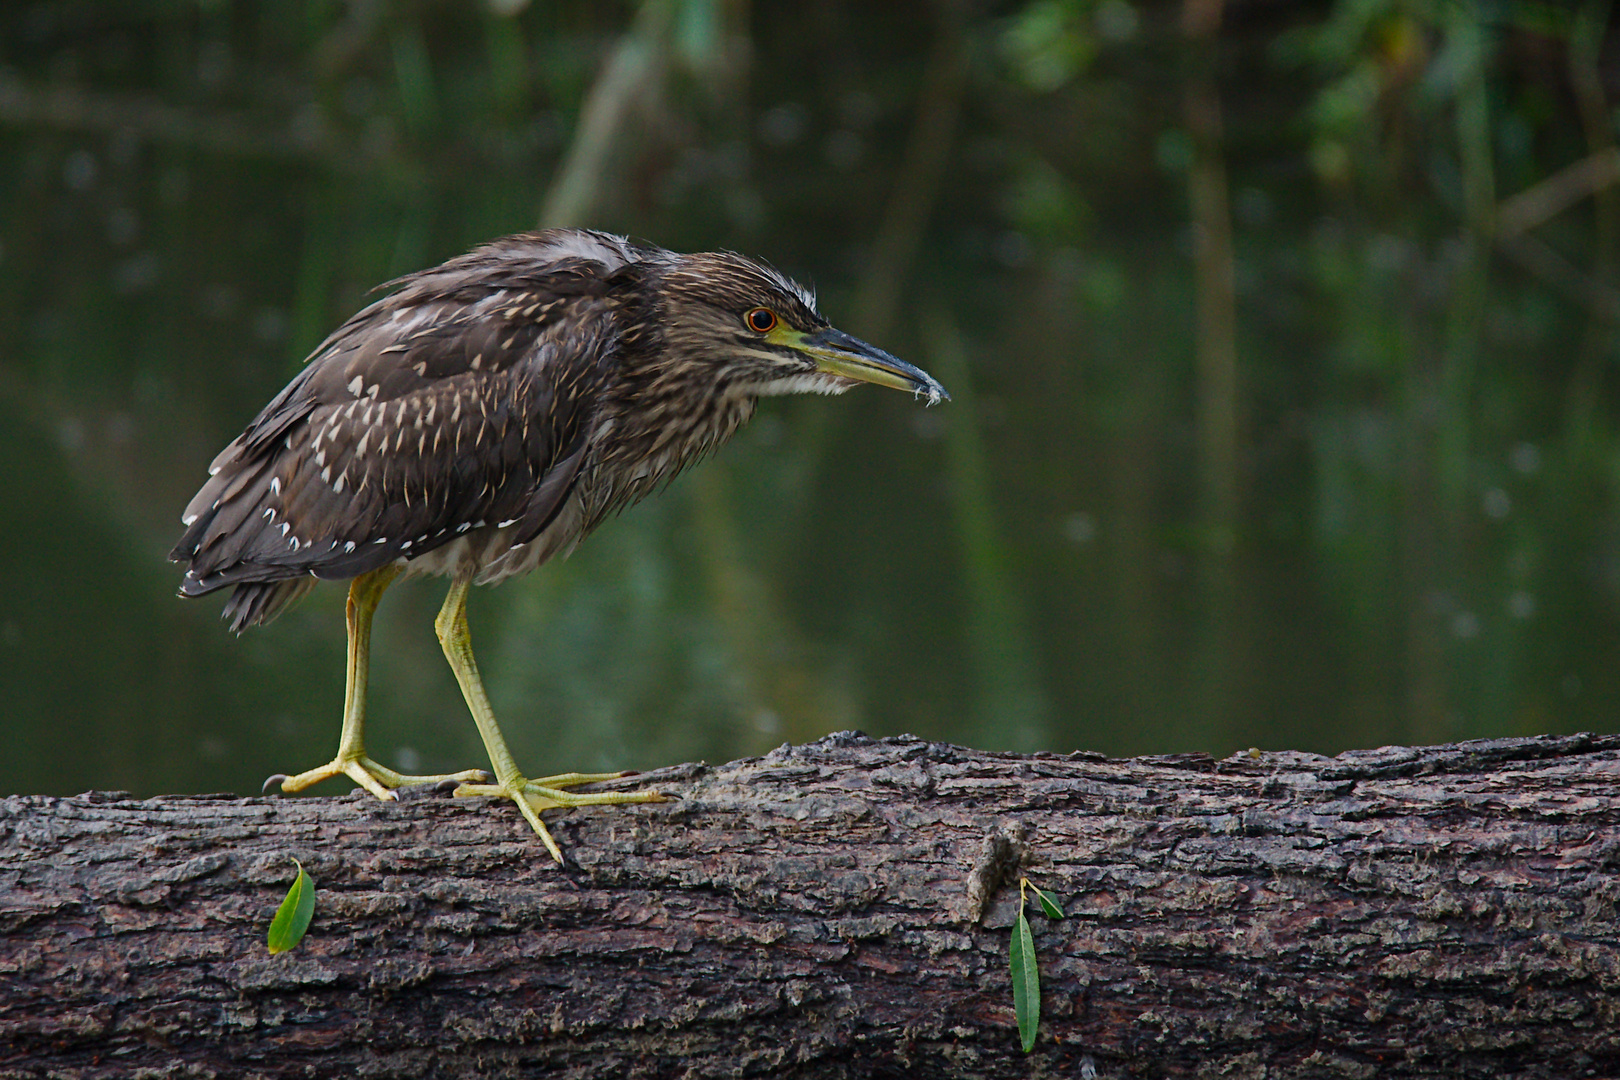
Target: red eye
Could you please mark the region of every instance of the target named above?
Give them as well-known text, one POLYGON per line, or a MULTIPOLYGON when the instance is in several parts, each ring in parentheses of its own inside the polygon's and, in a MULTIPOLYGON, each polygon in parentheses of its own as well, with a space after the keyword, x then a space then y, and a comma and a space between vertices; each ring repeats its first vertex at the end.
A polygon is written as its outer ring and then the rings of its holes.
POLYGON ((776 327, 778 320, 776 314, 767 308, 760 307, 749 310, 744 316, 745 322, 750 329, 761 334, 767 333, 776 327))

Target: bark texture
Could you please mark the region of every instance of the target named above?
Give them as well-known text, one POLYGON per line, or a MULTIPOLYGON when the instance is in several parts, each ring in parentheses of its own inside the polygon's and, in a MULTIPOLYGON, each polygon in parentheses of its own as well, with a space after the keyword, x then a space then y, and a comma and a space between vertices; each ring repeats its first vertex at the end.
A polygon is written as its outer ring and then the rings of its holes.
POLYGON ((1546 737, 1319 757, 1295 753, 1159 759, 998 755, 920 741, 843 735, 718 767, 689 765, 638 778, 680 801, 556 814, 553 829, 573 863, 557 868, 509 805, 427 796, 389 805, 365 796, 284 800, 228 797, 13 797, 0 804, 0 1077, 652 1076, 1559 1077, 1620 1074, 1619 736, 1546 737), (1020 874, 1059 897, 1069 917, 1052 923, 1029 905, 1043 981, 1044 1014, 1034 1054, 1019 1051, 1007 961, 1020 874), (296 855, 318 883, 316 919, 297 950, 269 957, 264 932, 291 879, 296 855))

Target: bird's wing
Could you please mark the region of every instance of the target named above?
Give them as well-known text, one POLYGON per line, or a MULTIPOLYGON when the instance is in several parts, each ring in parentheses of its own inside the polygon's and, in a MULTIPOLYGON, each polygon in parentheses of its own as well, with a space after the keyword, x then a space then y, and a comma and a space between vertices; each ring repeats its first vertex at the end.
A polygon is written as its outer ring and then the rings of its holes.
POLYGON ((346 579, 403 556, 414 557, 485 525, 515 525, 519 543, 534 538, 556 514, 574 485, 586 453, 596 388, 614 356, 613 318, 600 265, 572 259, 512 282, 488 280, 444 291, 410 287, 356 315, 326 341, 307 366, 215 461, 213 475, 185 511, 186 531, 170 557, 190 565, 181 592, 194 596, 234 583, 275 581, 305 575, 346 579))

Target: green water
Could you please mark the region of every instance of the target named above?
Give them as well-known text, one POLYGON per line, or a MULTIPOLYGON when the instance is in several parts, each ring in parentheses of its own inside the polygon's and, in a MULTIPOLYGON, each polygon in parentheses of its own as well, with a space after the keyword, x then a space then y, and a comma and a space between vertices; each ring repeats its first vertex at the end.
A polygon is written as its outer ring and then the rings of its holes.
MULTIPOLYGON (((264 775, 321 764, 334 750, 343 681, 342 588, 330 585, 267 628, 233 639, 217 619, 220 597, 183 603, 166 554, 208 463, 375 284, 544 220, 596 225, 680 248, 742 249, 814 284, 832 321, 933 372, 955 397, 936 409, 871 386, 838 398, 773 401, 719 456, 601 529, 569 560, 471 598, 473 643, 514 752, 532 774, 726 759, 852 727, 1008 750, 1226 754, 1252 746, 1312 750, 1620 727, 1620 464, 1615 437, 1617 188, 1528 203, 1522 239, 1492 233, 1513 196, 1614 146, 1606 5, 1551 7, 1479 24, 1458 5, 1420 16, 1393 2, 1257 11, 1203 43, 1184 40, 1176 8, 1083 2, 1018 5, 952 20, 947 7, 695 3, 442 5, 420 12, 281 2, 11 7, 0 27, 0 792, 256 790, 264 775)), ((392 589, 376 622, 370 743, 382 762, 425 772, 484 764, 481 748, 431 630, 444 583, 428 579, 392 589)))

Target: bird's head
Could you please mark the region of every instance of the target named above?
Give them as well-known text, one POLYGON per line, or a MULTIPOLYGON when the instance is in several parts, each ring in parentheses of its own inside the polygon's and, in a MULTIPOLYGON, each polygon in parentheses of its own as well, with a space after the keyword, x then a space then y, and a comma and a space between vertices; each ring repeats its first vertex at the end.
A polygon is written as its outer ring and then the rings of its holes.
POLYGON ((909 391, 933 404, 950 398, 942 386, 926 372, 831 326, 817 311, 813 293, 765 265, 732 252, 679 256, 662 279, 662 321, 665 349, 672 362, 702 365, 725 389, 741 395, 764 396, 798 393, 838 394, 863 381, 909 391))

